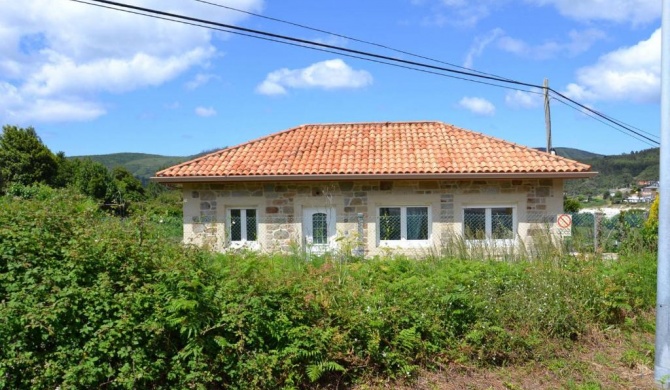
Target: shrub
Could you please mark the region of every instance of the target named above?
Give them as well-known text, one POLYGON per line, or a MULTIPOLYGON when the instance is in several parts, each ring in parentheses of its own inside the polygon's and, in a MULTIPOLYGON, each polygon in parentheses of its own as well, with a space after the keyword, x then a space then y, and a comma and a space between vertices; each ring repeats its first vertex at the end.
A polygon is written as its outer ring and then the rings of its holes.
POLYGON ((149 223, 140 209, 134 218, 121 220, 100 212, 94 201, 58 189, 47 200, 0 197, 0 346, 0 388, 233 388, 305 388, 375 376, 411 379, 418 368, 452 360, 487 365, 513 364, 538 357, 544 340, 578 340, 591 325, 618 326, 655 307, 655 259, 650 255, 623 256, 618 262, 559 258, 542 261, 476 261, 433 257, 419 261, 400 257, 344 262, 326 257, 305 261, 301 255, 267 255, 250 253, 216 254, 166 241, 164 231, 149 223))

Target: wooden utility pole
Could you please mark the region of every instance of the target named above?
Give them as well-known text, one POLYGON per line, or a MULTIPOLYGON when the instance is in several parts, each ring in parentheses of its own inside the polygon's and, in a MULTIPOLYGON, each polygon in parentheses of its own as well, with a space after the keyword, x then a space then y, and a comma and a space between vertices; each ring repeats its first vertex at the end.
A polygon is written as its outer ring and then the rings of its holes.
POLYGON ((550 110, 549 87, 549 81, 545 77, 543 86, 544 94, 545 123, 546 127, 546 135, 547 141, 546 148, 546 152, 552 154, 551 127, 551 115, 550 110))

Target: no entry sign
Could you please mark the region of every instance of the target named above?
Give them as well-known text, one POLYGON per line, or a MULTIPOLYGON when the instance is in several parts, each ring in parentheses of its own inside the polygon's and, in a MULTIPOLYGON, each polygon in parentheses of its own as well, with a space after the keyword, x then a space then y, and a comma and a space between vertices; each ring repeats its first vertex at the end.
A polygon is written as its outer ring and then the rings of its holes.
POLYGON ((557 216, 557 220, 556 222, 559 232, 562 236, 570 236, 571 234, 572 220, 572 215, 568 214, 560 214, 557 216))

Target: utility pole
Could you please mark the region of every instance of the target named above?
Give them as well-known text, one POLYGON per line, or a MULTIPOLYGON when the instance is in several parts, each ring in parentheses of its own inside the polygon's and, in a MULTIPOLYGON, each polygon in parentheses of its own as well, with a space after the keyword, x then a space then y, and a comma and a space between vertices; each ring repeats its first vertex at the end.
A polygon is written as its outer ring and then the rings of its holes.
POLYGON ((544 94, 545 123, 546 127, 546 137, 547 141, 546 152, 551 154, 552 143, 551 138, 551 115, 550 110, 549 87, 549 80, 545 78, 543 86, 544 94))
POLYGON ((659 217, 658 240, 657 286, 656 319, 655 364, 654 376, 657 386, 667 382, 670 377, 670 0, 663 0, 662 22, 661 69, 661 130, 660 159, 659 217))

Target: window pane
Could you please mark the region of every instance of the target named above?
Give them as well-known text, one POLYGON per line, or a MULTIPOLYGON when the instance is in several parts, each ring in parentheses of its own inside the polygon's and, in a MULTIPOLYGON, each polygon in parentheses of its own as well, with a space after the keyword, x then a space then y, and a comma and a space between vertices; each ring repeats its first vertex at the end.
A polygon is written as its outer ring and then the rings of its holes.
POLYGON ((242 241, 241 216, 241 210, 237 209, 232 209, 230 212, 231 217, 230 226, 230 237, 231 241, 242 241))
POLYGON ((491 213, 492 239, 514 239, 513 224, 513 208, 492 208, 491 213))
POLYGON ((401 222, 400 220, 401 212, 400 208, 380 208, 380 224, 379 222, 380 230, 380 240, 401 240, 401 222))
POLYGON ((256 209, 246 209, 246 241, 257 241, 257 228, 256 209))
POLYGON ((428 211, 427 207, 407 207, 407 240, 428 240, 428 211))
POLYGON ((314 213, 312 216, 313 242, 313 244, 327 244, 327 239, 328 235, 327 228, 327 218, 325 213, 314 213))
POLYGON ((463 232, 465 239, 486 239, 486 219, 485 217, 486 213, 486 209, 482 208, 465 208, 464 211, 464 232, 463 232))

